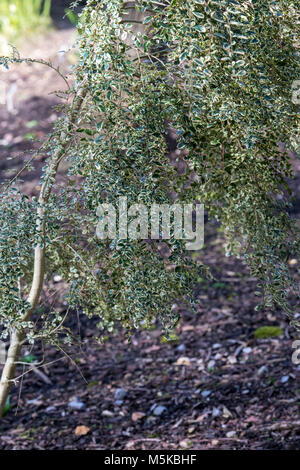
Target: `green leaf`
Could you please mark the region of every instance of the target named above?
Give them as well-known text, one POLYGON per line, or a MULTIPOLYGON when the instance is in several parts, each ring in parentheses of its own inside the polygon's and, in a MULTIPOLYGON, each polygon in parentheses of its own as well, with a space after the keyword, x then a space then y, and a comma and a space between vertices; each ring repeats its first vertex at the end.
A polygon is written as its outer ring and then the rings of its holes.
POLYGON ((198 17, 196 18, 204 19, 204 14, 203 14, 199 12, 194 12, 196 11, 193 12, 194 16, 198 17))
POLYGON ((238 60, 235 64, 236 67, 240 67, 244 65, 245 65, 245 61, 243 60, 238 60))
POLYGON ((35 120, 31 120, 33 121, 30 121, 26 123, 26 127, 30 129, 31 128, 36 127, 38 124, 39 123, 35 120))
POLYGON ((6 402, 3 409, 2 416, 3 418, 7 413, 11 408, 12 408, 10 402, 10 394, 7 398, 6 402))
POLYGON ((152 19, 152 16, 147 16, 149 17, 145 17, 143 21, 144 25, 145 24, 149 23, 152 19))
POLYGON ((194 25, 194 29, 198 31, 198 32, 205 33, 207 30, 205 26, 201 25, 196 25, 195 27, 194 25))

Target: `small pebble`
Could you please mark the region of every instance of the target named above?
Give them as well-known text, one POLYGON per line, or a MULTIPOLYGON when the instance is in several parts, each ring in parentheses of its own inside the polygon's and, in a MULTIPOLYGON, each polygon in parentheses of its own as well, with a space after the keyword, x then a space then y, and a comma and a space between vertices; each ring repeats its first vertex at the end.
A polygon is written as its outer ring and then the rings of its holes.
POLYGON ((232 364, 232 365, 237 363, 237 360, 235 356, 233 355, 229 355, 227 360, 228 360, 229 363, 232 364))
POLYGON ((114 395, 115 400, 123 400, 127 394, 127 391, 125 389, 121 388, 117 388, 114 395))
POLYGON ((116 400, 115 403, 116 406, 122 406, 123 402, 124 404, 123 400, 116 400))
POLYGON ((183 344, 181 344, 175 349, 179 352, 185 352, 186 350, 186 346, 183 344))
POLYGON ((156 416, 161 416, 165 411, 166 413, 167 409, 165 406, 157 405, 159 406, 155 406, 155 408, 153 410, 153 414, 156 416))
POLYGON ((39 405, 42 403, 40 399, 38 398, 33 399, 27 400, 27 402, 28 404, 39 405))
POLYGON ((77 399, 79 398, 73 398, 75 399, 68 403, 68 407, 73 410, 81 410, 85 409, 85 404, 79 400, 77 399))
POLYGON ((51 406, 47 407, 45 411, 47 412, 45 413, 50 413, 54 411, 56 411, 56 407, 54 406, 51 406))
POLYGON ((221 413, 221 412, 219 408, 213 407, 212 413, 212 417, 214 417, 214 418, 220 415, 221 413))
POLYGON ((203 390, 205 391, 201 392, 202 397, 206 398, 207 397, 211 394, 211 390, 203 390))
POLYGON ((250 353, 251 353, 252 349, 251 347, 245 347, 247 348, 243 348, 243 353, 247 355, 250 353))
POLYGON ((259 376, 263 375, 264 374, 268 371, 268 368, 264 365, 260 367, 257 373, 259 376))

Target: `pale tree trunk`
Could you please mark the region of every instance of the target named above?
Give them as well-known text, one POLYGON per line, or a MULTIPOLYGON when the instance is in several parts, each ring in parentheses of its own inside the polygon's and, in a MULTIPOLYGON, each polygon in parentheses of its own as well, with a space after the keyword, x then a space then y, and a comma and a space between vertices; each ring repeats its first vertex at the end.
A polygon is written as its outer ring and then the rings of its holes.
MULTIPOLYGON (((67 144, 69 142, 72 128, 76 122, 78 114, 87 92, 87 86, 83 83, 74 99, 70 115, 59 135, 59 142, 60 144, 54 153, 50 158, 48 165, 46 176, 42 185, 39 197, 39 207, 37 213, 37 230, 43 236, 45 229, 45 223, 43 219, 44 213, 49 199, 60 162, 64 157, 67 144)), ((20 354, 25 332, 21 330, 18 331, 14 330, 11 333, 9 350, 2 373, 0 384, 0 420, 9 394, 11 385, 14 381, 16 365, 20 354)), ((39 302, 44 282, 45 258, 45 249, 38 245, 34 251, 34 258, 33 279, 29 295, 27 300, 30 306, 22 318, 23 322, 28 321, 32 313, 37 306, 39 302)))
POLYGON ((14 330, 11 334, 10 345, 7 356, 4 368, 2 373, 0 385, 0 417, 2 416, 9 392, 12 381, 15 375, 16 364, 16 360, 18 359, 21 349, 23 337, 23 334, 14 330))

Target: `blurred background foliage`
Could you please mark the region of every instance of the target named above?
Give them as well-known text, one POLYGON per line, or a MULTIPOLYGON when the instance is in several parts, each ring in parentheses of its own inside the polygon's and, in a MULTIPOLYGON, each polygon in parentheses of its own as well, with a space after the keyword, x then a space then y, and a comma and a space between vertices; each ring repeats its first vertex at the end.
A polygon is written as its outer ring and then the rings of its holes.
POLYGON ((42 35, 47 32, 57 29, 59 30, 73 28, 77 25, 78 15, 86 1, 79 1, 77 8, 72 8, 73 0, 0 0, 0 54, 9 54, 10 50, 10 43, 18 48, 30 38, 35 38, 37 34, 42 35))
POLYGON ((0 24, 1 44, 3 48, 3 42, 17 42, 18 40, 26 35, 34 33, 50 27, 52 23, 50 14, 51 6, 51 0, 0 0, 0 24))

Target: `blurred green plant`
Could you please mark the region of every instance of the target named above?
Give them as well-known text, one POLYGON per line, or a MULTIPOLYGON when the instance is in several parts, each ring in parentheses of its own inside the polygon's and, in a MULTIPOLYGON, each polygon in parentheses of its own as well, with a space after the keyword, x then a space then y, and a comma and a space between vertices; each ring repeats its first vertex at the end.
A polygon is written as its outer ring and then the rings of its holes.
POLYGON ((275 337, 279 336, 283 334, 283 330, 279 327, 277 326, 264 326, 256 329, 254 333, 255 338, 259 339, 263 339, 271 337, 275 337))
POLYGON ((174 332, 172 332, 167 335, 163 335, 160 339, 160 343, 162 344, 171 343, 178 343, 180 339, 178 335, 174 332))
POLYGON ((79 19, 79 15, 74 12, 74 11, 69 8, 66 8, 65 11, 65 13, 70 22, 75 26, 77 26, 79 19))
POLYGON ((0 34, 8 41, 16 40, 25 34, 33 33, 40 29, 46 28, 51 25, 50 11, 51 7, 51 0, 0 0, 0 34))

